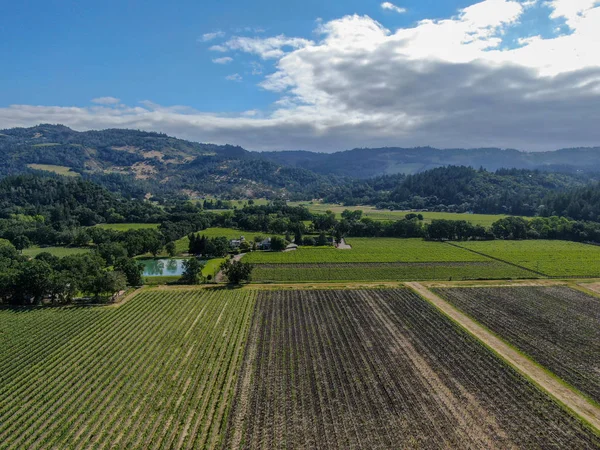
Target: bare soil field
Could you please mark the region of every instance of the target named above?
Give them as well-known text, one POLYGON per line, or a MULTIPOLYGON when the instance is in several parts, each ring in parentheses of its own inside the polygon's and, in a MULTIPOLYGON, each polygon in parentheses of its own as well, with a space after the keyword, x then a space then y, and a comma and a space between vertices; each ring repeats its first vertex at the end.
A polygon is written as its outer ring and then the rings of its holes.
POLYGON ((555 286, 539 287, 525 287, 449 288, 439 288, 433 290, 449 302, 479 322, 542 365, 600 404, 600 299, 565 286, 555 286))
POLYGON ((363 448, 367 449, 392 448, 600 448, 600 437, 593 432, 424 299, 408 289, 320 290, 258 291, 252 323, 224 442, 225 448, 363 448))

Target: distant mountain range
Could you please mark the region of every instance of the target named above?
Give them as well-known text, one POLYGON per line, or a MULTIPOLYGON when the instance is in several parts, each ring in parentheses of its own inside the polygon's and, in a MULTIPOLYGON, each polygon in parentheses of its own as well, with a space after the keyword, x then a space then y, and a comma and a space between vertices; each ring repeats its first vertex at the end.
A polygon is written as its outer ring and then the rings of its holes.
POLYGON ((304 198, 315 195, 353 179, 366 179, 382 175, 413 174, 448 165, 479 167, 492 171, 502 168, 514 168, 569 173, 600 173, 600 148, 579 148, 535 153, 489 148, 476 149, 390 148, 357 149, 328 154, 304 151, 250 152, 238 146, 205 144, 178 139, 159 133, 120 129, 78 132, 61 125, 43 124, 35 127, 0 130, 0 176, 36 170, 54 171, 58 173, 84 176, 107 185, 116 184, 121 191, 129 183, 128 189, 157 193, 169 191, 183 192, 190 195, 267 196, 285 193, 290 197, 304 198))
POLYGON ((579 171, 596 172, 600 171, 600 147, 564 149, 545 152, 525 152, 512 149, 505 150, 496 148, 462 149, 437 149, 429 147, 409 148, 362 148, 328 154, 303 151, 270 152, 262 153, 262 157, 279 164, 294 167, 300 167, 325 175, 333 174, 358 178, 366 178, 389 174, 412 174, 448 165, 467 166, 493 171, 503 168, 510 168, 564 172, 575 172, 579 171))

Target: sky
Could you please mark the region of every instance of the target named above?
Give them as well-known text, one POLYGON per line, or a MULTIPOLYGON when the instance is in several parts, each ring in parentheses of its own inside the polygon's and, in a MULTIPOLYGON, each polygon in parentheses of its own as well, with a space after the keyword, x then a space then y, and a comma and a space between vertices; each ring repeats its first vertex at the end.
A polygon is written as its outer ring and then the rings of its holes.
POLYGON ((238 0, 206 1, 109 0, 86 2, 71 0, 23 0, 3 4, 0 20, 0 129, 56 122, 78 130, 128 128, 162 132, 193 141, 240 145, 251 150, 305 150, 329 152, 361 147, 498 147, 537 151, 600 145, 600 0, 409 0, 389 2, 366 0, 238 0))

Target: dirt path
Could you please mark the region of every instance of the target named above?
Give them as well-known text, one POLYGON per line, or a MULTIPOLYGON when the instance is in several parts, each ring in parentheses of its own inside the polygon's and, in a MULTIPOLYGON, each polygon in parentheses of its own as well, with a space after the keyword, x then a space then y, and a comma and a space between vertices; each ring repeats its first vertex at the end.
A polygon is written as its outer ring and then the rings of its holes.
POLYGON ((600 432, 600 409, 589 402, 582 396, 560 382, 535 363, 515 350, 444 300, 430 291, 419 283, 411 282, 405 284, 414 290, 482 342, 493 350, 513 367, 530 379, 536 384, 600 432))
POLYGON ((337 247, 337 249, 342 250, 350 250, 352 249, 351 245, 347 244, 345 241, 346 240, 342 238, 340 242, 337 247))
MULTIPOLYGON (((215 277, 215 282, 219 283, 224 282, 224 276, 222 271, 223 270, 219 271, 215 277)), ((232 259, 232 261, 240 261, 243 256, 245 256, 245 253, 240 253, 242 254, 235 255, 232 259)))

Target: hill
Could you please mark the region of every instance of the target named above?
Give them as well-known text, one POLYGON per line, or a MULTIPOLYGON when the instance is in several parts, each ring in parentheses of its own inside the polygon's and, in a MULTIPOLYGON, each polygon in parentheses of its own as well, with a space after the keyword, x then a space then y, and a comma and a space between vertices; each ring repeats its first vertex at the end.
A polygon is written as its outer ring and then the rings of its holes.
POLYGON ((301 168, 285 167, 260 157, 258 153, 249 152, 240 147, 189 142, 158 133, 119 129, 79 132, 61 125, 43 124, 32 128, 18 128, 0 131, 0 175, 12 175, 34 170, 43 170, 60 174, 82 175, 119 192, 140 196, 146 193, 159 194, 178 192, 190 196, 218 195, 231 198, 250 197, 292 196, 318 192, 322 187, 330 186, 337 181, 301 168))
POLYGON ((418 148, 362 148, 328 154, 303 151, 265 152, 262 157, 279 164, 294 167, 302 167, 320 174, 346 176, 364 179, 387 174, 412 174, 448 165, 482 167, 490 171, 506 168, 511 168, 560 172, 600 172, 600 147, 592 148, 577 148, 535 153, 518 151, 513 149, 486 148, 470 149, 439 149, 428 147, 418 148))
POLYGON ((426 147, 409 149, 395 148, 357 149, 329 154, 301 151, 260 153, 248 151, 238 146, 206 144, 182 140, 159 133, 120 129, 78 132, 61 125, 44 124, 31 128, 17 128, 0 131, 0 176, 43 171, 74 177, 80 176, 129 197, 160 196, 241 198, 282 197, 291 200, 306 200, 321 198, 352 204, 359 202, 374 204, 385 202, 406 205, 423 204, 420 200, 413 202, 414 197, 429 197, 425 207, 464 204, 466 209, 472 209, 475 203, 480 210, 499 212, 515 210, 504 203, 513 199, 527 205, 520 213, 539 207, 542 190, 551 191, 577 186, 600 171, 600 148, 567 149, 549 152, 529 153, 516 150, 486 149, 451 149, 443 150, 426 147), (420 178, 404 178, 449 166, 464 166, 488 171, 477 176, 474 171, 433 172, 420 178), (481 197, 496 196, 492 205, 480 203, 481 197), (522 173, 497 172, 502 168, 527 170, 522 173), (563 175, 552 176, 544 174, 559 173, 563 175), (497 199, 501 193, 507 200, 497 199))

